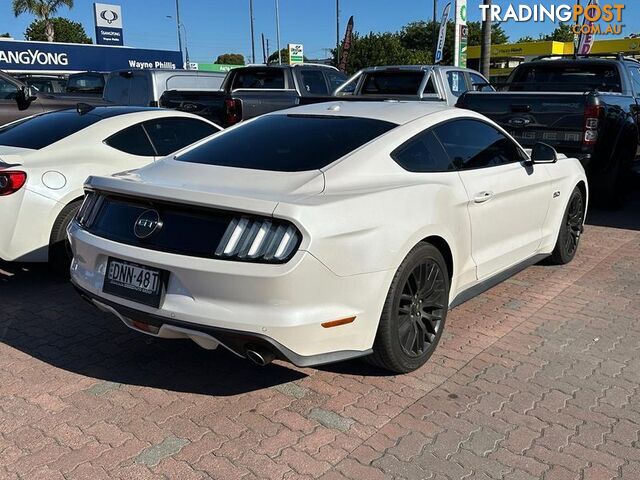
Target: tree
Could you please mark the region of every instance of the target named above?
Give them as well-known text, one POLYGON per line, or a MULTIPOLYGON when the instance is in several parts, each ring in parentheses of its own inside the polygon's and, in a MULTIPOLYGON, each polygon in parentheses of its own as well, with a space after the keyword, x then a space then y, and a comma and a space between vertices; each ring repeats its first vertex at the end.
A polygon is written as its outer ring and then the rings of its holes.
MULTIPOLYGON (((281 54, 282 64, 288 64, 289 62, 289 51, 288 47, 280 49, 281 54)), ((270 55, 267 61, 268 64, 278 63, 278 52, 276 51, 270 55)), ((308 58, 304 55, 303 60, 304 62, 308 61, 308 58)))
POLYGON ((539 41, 530 36, 524 36, 517 40, 516 43, 527 43, 539 41))
POLYGON ((11 38, 11 34, 7 32, 8 33, 4 33, 0 34, 0 38, 11 38))
POLYGON ((74 2, 73 0, 12 0, 12 9, 16 18, 24 13, 30 13, 40 20, 44 22, 45 28, 45 34, 47 42, 53 42, 55 35, 55 27, 52 18, 61 6, 66 6, 72 9, 74 2))
POLYGON ((575 36, 570 25, 565 23, 560 23, 559 27, 556 28, 551 34, 544 36, 540 34, 540 39, 544 41, 574 42, 575 36))
POLYGON ((245 63, 244 57, 242 54, 234 53, 228 53, 219 55, 214 63, 216 64, 239 65, 244 65, 245 63))
MULTIPOLYGON (((481 22, 478 21, 474 22, 468 22, 468 45, 472 46, 477 45, 481 45, 482 31, 481 22)), ((497 22, 491 25, 491 44, 493 45, 509 43, 509 38, 504 29, 497 22)))
MULTIPOLYGON (((87 35, 82 24, 63 18, 58 17, 50 19, 54 29, 54 37, 52 41, 57 42, 89 44, 93 43, 91 38, 87 35)), ((46 31, 46 25, 44 20, 34 20, 27 28, 24 34, 25 40, 38 41, 49 41, 46 31)))

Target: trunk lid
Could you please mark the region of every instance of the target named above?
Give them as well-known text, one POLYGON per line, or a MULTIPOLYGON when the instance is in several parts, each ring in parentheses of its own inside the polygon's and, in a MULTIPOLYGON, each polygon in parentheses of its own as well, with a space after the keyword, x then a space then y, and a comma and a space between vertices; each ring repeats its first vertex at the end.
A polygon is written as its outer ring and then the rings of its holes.
POLYGON ((225 167, 183 162, 167 159, 135 171, 125 172, 109 177, 90 177, 87 185, 93 188, 127 196, 141 197, 212 208, 219 208, 271 215, 279 202, 288 202, 322 193, 325 185, 323 172, 317 170, 302 172, 279 172, 225 167))

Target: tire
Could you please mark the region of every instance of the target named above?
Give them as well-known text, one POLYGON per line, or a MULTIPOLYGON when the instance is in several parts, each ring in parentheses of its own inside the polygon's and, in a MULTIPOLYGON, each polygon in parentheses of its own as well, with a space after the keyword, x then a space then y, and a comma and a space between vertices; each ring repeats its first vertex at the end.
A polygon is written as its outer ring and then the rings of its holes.
POLYGON ((66 230, 70 223, 76 215, 82 204, 82 200, 77 200, 65 206, 54 223, 50 237, 49 250, 49 264, 54 271, 62 275, 68 276, 72 255, 66 234, 66 230))
POLYGON ((417 369, 424 365, 433 353, 441 337, 446 321, 450 283, 447 265, 440 251, 429 243, 419 243, 406 257, 398 269, 391 284, 384 306, 375 340, 372 354, 365 358, 369 363, 396 373, 407 373, 417 369))
POLYGON ((585 202, 584 195, 577 186, 572 193, 563 216, 556 245, 550 258, 550 264, 563 265, 572 261, 577 251, 581 235, 583 231, 583 225, 585 217, 585 202))

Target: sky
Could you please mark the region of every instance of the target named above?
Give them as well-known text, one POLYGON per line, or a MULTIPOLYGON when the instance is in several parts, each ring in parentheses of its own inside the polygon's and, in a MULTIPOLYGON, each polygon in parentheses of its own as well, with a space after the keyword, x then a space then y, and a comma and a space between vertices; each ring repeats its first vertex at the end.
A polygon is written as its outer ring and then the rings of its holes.
MULTIPOLYGON (((249 0, 179 0, 181 19, 186 28, 191 61, 212 62, 221 53, 241 53, 250 59, 251 49, 249 13, 249 0)), ((334 47, 336 39, 336 0, 280 0, 281 47, 291 43, 303 43, 306 58, 322 58, 326 56, 326 49, 334 47)), ((123 9, 124 35, 125 46, 177 50, 177 37, 175 20, 166 16, 175 16, 176 0, 102 0, 102 3, 121 4, 123 9)), ((359 33, 397 31, 408 22, 433 18, 433 0, 340 0, 341 20, 341 38, 344 34, 344 28, 350 15, 354 16, 355 28, 359 33)), ((260 33, 269 39, 271 53, 276 50, 275 0, 254 0, 256 61, 261 61, 260 33)), ((33 19, 27 13, 15 19, 11 11, 11 0, 0 0, 0 33, 7 31, 16 39, 23 39, 24 30, 33 19)), ((61 9, 57 14, 82 23, 88 35, 94 38, 92 0, 75 0, 74 9, 61 9)), ((512 41, 529 34, 535 38, 541 33, 548 33, 556 27, 551 23, 523 23, 507 22, 502 25, 512 41)), ((618 0, 612 3, 626 3, 623 35, 636 31, 633 27, 640 24, 640 7, 637 0, 618 0)), ((469 21, 480 20, 480 0, 468 0, 469 21)), ((570 3, 574 0, 551 1, 547 0, 523 0, 513 3, 540 4, 548 5, 570 3)), ((438 0, 438 18, 444 6, 448 0, 438 0)), ((494 4, 506 7, 510 2, 503 0, 494 0, 494 4)))

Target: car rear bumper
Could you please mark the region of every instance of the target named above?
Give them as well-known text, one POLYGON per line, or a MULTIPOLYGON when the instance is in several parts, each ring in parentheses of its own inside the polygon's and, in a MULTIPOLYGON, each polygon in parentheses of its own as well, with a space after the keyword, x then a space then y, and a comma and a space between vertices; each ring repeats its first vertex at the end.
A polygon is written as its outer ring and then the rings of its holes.
POLYGON ((115 242, 93 235, 73 223, 68 231, 75 257, 71 268, 71 280, 84 298, 100 308, 117 316, 129 327, 163 338, 190 338, 206 348, 214 348, 218 342, 240 356, 246 356, 246 350, 253 345, 264 346, 281 358, 300 366, 316 365, 370 354, 392 272, 382 272, 344 277, 337 276, 308 252, 300 251, 286 264, 270 265, 197 258, 145 249, 115 242), (109 257, 167 270, 169 278, 162 303, 158 309, 102 292, 107 262, 109 257), (322 327, 323 323, 354 317, 354 322, 330 328, 322 327), (152 332, 138 322, 155 327, 152 332))

